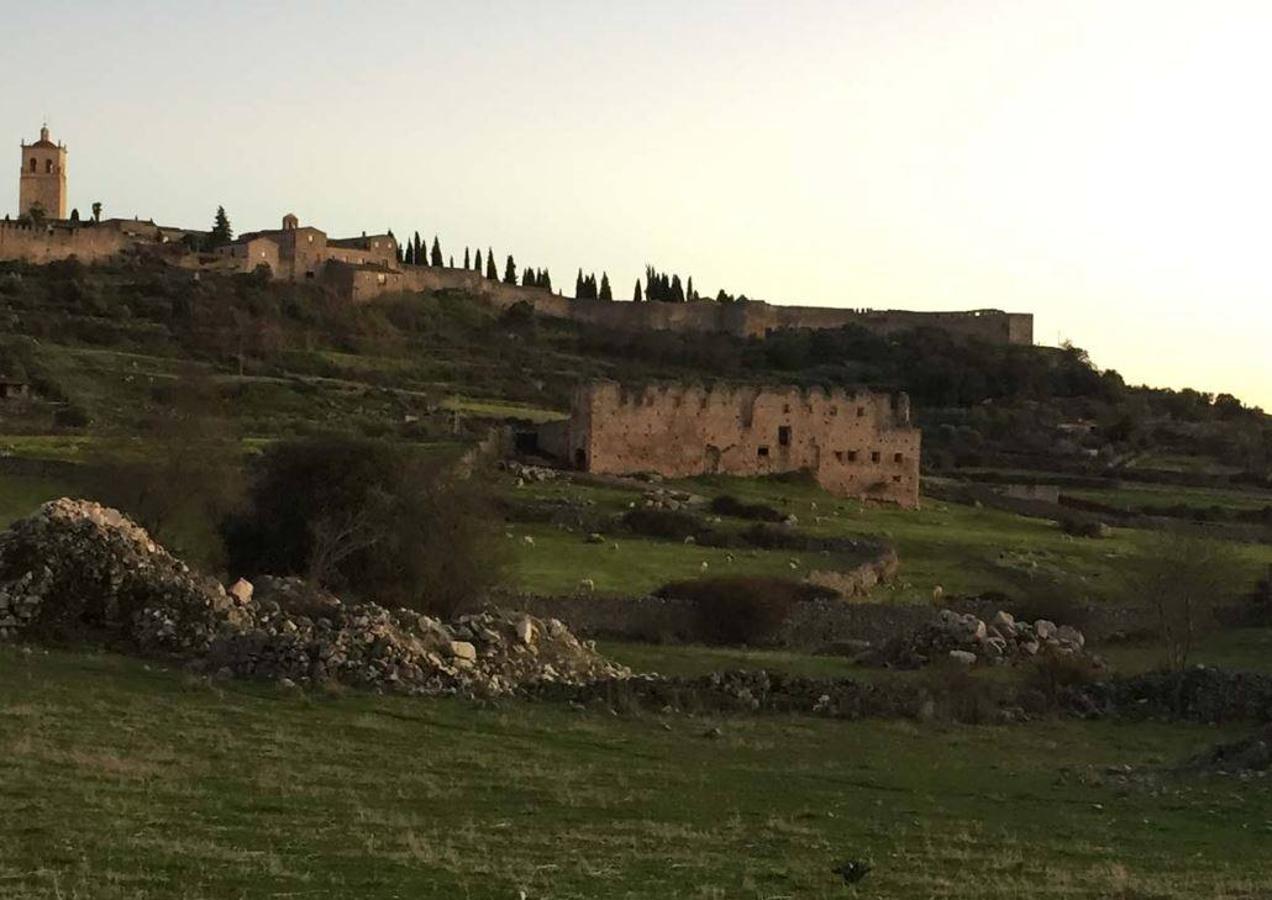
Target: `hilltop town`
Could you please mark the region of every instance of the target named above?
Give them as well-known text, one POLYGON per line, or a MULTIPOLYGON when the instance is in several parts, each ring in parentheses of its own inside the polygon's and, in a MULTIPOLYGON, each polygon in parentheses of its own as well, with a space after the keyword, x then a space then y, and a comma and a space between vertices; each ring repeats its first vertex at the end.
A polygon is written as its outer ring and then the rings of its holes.
POLYGON ((498 280, 497 273, 440 265, 404 264, 402 249, 392 234, 365 234, 352 238, 331 238, 318 227, 303 225, 293 213, 282 216, 280 228, 247 232, 207 253, 197 249, 208 233, 194 229, 162 226, 147 220, 109 218, 67 219, 68 147, 52 141, 45 126, 38 141, 22 145, 18 219, 0 224, 0 259, 45 263, 74 257, 87 264, 129 253, 146 254, 194 271, 247 273, 266 269, 271 278, 287 281, 313 280, 328 286, 351 302, 366 302, 389 294, 449 289, 466 291, 504 309, 524 301, 540 314, 624 329, 649 329, 759 336, 781 329, 833 329, 853 324, 883 334, 921 326, 988 341, 1022 345, 1033 343, 1033 315, 987 310, 963 312, 929 312, 778 305, 754 300, 732 305, 708 300, 681 304, 580 301, 498 280))

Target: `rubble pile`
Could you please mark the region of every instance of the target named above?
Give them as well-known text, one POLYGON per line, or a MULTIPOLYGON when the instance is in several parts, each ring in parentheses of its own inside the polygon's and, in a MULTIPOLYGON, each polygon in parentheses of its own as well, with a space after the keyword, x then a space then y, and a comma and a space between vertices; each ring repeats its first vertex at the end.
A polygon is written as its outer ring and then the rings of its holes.
POLYGON ((643 508, 677 511, 705 507, 708 503, 707 498, 684 491, 660 487, 644 492, 638 505, 643 508))
POLYGON ((407 609, 390 610, 373 603, 346 603, 297 579, 260 578, 259 589, 241 579, 228 588, 191 571, 120 513, 88 501, 53 500, 0 535, 0 638, 101 641, 142 655, 178 657, 196 670, 223 677, 256 677, 298 684, 334 681, 357 686, 421 694, 507 695, 531 683, 575 683, 599 679, 620 680, 630 676, 628 669, 608 662, 556 620, 491 609, 446 623, 407 609))
POLYGON ((144 530, 116 511, 90 502, 61 499, 44 504, 34 515, 18 521, 0 535, 0 638, 23 636, 60 641, 102 638, 113 641, 125 637, 135 649, 145 654, 189 655, 204 652, 221 630, 250 626, 254 614, 214 580, 197 574, 156 544, 144 530))
POLYGON ((1009 613, 1000 610, 987 622, 970 613, 962 614, 950 609, 941 609, 935 620, 905 635, 894 638, 862 655, 861 663, 899 668, 916 668, 941 660, 968 666, 1001 664, 1033 658, 1042 655, 1072 656, 1084 653, 1085 638, 1081 631, 1069 625, 1058 625, 1044 618, 1032 622, 1018 621, 1009 613))

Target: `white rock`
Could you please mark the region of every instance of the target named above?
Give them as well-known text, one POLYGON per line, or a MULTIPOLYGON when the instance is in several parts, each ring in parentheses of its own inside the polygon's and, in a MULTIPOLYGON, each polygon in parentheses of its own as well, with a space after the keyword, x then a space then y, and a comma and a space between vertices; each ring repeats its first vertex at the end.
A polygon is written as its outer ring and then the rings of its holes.
POLYGON ((966 651, 957 649, 949 651, 949 656, 950 660, 956 663, 967 666, 972 666, 976 664, 977 660, 976 654, 966 651))
POLYGON ((449 651, 451 656, 459 660, 475 661, 477 657, 477 652, 475 647, 472 643, 464 641, 452 641, 449 645, 449 651))

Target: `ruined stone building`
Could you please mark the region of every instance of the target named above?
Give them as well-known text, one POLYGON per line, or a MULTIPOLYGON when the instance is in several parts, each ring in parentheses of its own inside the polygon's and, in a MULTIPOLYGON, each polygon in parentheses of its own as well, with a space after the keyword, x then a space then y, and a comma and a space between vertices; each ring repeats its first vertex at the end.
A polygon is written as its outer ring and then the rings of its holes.
POLYGON ((609 381, 597 381, 577 388, 568 421, 541 426, 538 446, 583 472, 622 475, 650 472, 673 478, 710 474, 756 476, 808 470, 823 488, 838 496, 881 501, 912 509, 919 505, 920 431, 910 424, 909 400, 904 394, 783 387, 665 384, 631 388, 609 381))
POLYGON ((51 141, 48 126, 43 126, 40 131, 39 140, 31 144, 22 143, 19 197, 19 216, 28 216, 37 208, 46 218, 59 220, 67 218, 67 148, 60 143, 51 141))

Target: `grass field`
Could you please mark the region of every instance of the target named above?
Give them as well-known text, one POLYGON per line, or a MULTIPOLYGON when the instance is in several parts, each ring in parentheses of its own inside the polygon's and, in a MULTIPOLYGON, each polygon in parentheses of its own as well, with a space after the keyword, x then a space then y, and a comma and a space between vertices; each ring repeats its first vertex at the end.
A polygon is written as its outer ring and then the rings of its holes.
POLYGON ((1160 770, 1229 733, 1206 727, 1059 722, 997 728, 951 727, 895 722, 844 723, 792 717, 695 718, 677 714, 620 716, 553 705, 398 699, 357 694, 312 697, 243 683, 216 690, 156 666, 95 653, 24 653, 6 646, 0 656, 0 898, 426 897, 526 898, 1016 898, 1020 897, 1253 898, 1271 895, 1272 787, 1267 782, 1187 781, 1168 776, 1120 786, 1108 766, 1160 770), (838 884, 829 867, 847 858, 871 861, 875 870, 857 890, 838 884))
MULTIPOLYGON (((901 574, 897 583, 876 590, 872 600, 927 603, 938 584, 948 593, 1017 592, 1036 584, 1058 584, 1080 597, 1098 599, 1116 592, 1123 561, 1153 539, 1148 531, 1115 528, 1111 539, 1095 540, 1070 537, 1053 522, 986 508, 926 499, 918 512, 863 504, 832 497, 812 483, 786 479, 701 478, 670 485, 708 497, 727 493, 749 502, 760 502, 797 516, 801 528, 815 535, 878 538, 895 544, 901 559, 901 574)), ((723 551, 666 541, 638 540, 615 533, 620 550, 615 552, 610 544, 587 544, 584 534, 538 525, 514 529, 516 535, 532 535, 535 545, 516 542, 514 571, 519 587, 542 594, 576 591, 581 578, 592 578, 598 590, 631 593, 651 590, 674 578, 697 577, 705 560, 708 573, 796 575, 827 563, 819 554, 734 553, 734 562, 728 562, 723 551)), ((640 494, 559 481, 528 485, 519 491, 522 497, 590 502, 593 510, 617 516, 640 494)), ((1250 545, 1237 548, 1250 583, 1272 560, 1272 545, 1250 545)))

